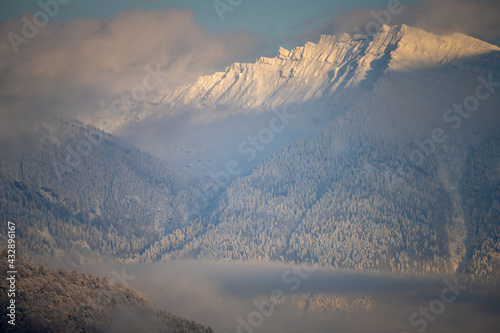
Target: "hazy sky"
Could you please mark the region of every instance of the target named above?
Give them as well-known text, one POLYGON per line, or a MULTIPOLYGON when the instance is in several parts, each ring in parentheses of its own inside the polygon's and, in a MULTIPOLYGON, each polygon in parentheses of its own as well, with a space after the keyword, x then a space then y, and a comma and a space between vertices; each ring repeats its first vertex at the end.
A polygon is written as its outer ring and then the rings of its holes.
MULTIPOLYGON (((213 0, 130 0, 126 1, 106 0, 71 0, 54 19, 65 22, 80 17, 113 17, 120 11, 127 9, 140 9, 153 10, 179 8, 192 10, 197 21, 203 25, 206 29, 213 32, 246 30, 261 33, 275 32, 299 24, 304 21, 316 17, 321 13, 336 8, 347 10, 357 9, 365 7, 377 7, 384 8, 387 4, 387 0, 359 0, 355 1, 335 0, 230 0, 221 0, 220 2, 226 4, 237 4, 232 11, 227 11, 223 16, 225 20, 221 21, 215 9, 213 0)), ((0 22, 10 19, 15 19, 29 12, 34 13, 40 9, 37 0, 19 0, 10 2, 4 1, 0 4, 0 22)))

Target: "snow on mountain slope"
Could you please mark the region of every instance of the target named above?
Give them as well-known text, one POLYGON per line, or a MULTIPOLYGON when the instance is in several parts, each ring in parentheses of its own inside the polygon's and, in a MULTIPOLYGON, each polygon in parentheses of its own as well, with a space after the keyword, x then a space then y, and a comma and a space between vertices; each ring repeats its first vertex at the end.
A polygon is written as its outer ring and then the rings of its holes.
POLYGON ((200 77, 198 81, 189 87, 179 89, 171 94, 166 94, 157 101, 168 107, 184 106, 199 107, 211 107, 229 104, 244 109, 260 108, 271 109, 285 104, 304 103, 312 100, 331 97, 334 92, 339 92, 340 88, 354 87, 365 81, 375 81, 387 66, 394 71, 416 71, 451 63, 460 59, 476 57, 500 50, 499 48, 471 37, 460 34, 448 36, 438 36, 404 25, 392 27, 383 26, 379 33, 370 38, 358 35, 352 37, 346 34, 338 36, 329 36, 323 35, 317 44, 309 43, 289 51, 280 47, 276 58, 261 58, 252 64, 235 63, 224 71, 213 75, 200 77))
MULTIPOLYGON (((200 78, 192 85, 172 91, 165 91, 150 97, 150 108, 142 111, 138 121, 129 124, 129 128, 122 131, 123 135, 139 146, 167 160, 178 168, 205 174, 233 159, 245 162, 238 150, 239 144, 269 126, 274 110, 285 107, 300 115, 280 133, 275 133, 271 141, 246 170, 278 148, 297 139, 315 136, 327 122, 339 117, 348 117, 347 110, 364 110, 368 126, 365 130, 374 134, 409 140, 443 124, 443 112, 473 93, 478 83, 478 76, 500 78, 500 48, 462 34, 439 36, 414 28, 403 25, 390 27, 384 26, 373 36, 354 35, 322 36, 318 43, 307 43, 290 51, 280 48, 275 58, 259 58, 255 63, 235 63, 222 72, 200 78)), ((481 115, 470 118, 469 123, 494 124, 497 116, 493 109, 499 104, 498 93, 481 104, 481 115)), ((461 130, 460 137, 470 137, 461 130)))

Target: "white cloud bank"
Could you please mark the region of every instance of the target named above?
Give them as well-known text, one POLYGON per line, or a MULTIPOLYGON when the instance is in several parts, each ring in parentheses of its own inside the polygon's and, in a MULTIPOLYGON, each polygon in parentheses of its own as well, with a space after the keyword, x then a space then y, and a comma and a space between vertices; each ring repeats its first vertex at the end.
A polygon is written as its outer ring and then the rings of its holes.
POLYGON ((119 94, 143 83, 144 78, 148 73, 146 67, 163 72, 161 88, 166 89, 190 82, 200 75, 209 73, 236 60, 243 58, 254 51, 258 42, 257 38, 245 32, 215 35, 208 32, 196 22, 192 13, 186 10, 162 10, 158 11, 128 10, 120 13, 112 19, 77 19, 65 24, 54 22, 40 28, 37 34, 26 43, 19 44, 17 54, 7 36, 11 31, 21 36, 24 23, 21 19, 6 22, 0 26, 0 36, 5 36, 0 41, 0 136, 0 144, 18 143, 29 137, 34 124, 51 116, 74 117, 85 121, 106 112, 119 94))

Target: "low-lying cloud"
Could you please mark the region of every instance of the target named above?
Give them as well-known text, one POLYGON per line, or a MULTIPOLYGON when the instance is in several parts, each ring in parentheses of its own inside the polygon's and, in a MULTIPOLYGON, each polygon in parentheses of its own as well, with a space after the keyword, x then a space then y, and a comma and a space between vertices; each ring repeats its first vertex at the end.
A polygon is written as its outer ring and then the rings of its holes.
MULTIPOLYGON (((422 308, 427 308, 433 300, 440 299, 443 289, 447 287, 443 278, 427 279, 410 278, 406 276, 374 274, 326 269, 308 270, 294 271, 294 266, 277 264, 254 264, 187 261, 174 261, 163 263, 128 265, 115 267, 115 271, 121 271, 134 278, 127 281, 132 287, 148 296, 156 307, 210 326, 217 332, 249 332, 240 326, 238 318, 248 321, 259 317, 254 301, 270 296, 273 290, 280 289, 287 298, 294 293, 304 294, 367 295, 377 301, 377 306, 372 311, 360 310, 345 313, 337 312, 304 312, 297 308, 275 309, 269 316, 263 315, 262 325, 251 328, 254 333, 283 332, 297 333, 308 332, 401 332, 416 332, 422 325, 410 325, 408 316, 422 308)), ((496 332, 499 322, 497 314, 499 307, 498 296, 499 290, 463 284, 463 280, 459 278, 458 283, 466 287, 454 301, 447 303, 445 311, 428 322, 427 332, 496 332)), ((111 266, 101 266, 97 273, 110 275, 111 266)), ((454 277, 447 277, 448 281, 454 282, 454 277)), ((96 268, 85 270, 96 273, 96 268)), ((446 296, 453 296, 448 289, 446 296)))

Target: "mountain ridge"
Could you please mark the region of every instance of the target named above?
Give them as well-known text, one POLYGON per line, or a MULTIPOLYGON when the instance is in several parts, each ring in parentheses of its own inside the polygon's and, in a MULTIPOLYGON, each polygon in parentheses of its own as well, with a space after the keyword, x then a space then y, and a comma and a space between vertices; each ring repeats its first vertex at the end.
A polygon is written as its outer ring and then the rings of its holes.
POLYGON ((457 33, 446 36, 440 36, 404 25, 390 27, 385 25, 372 37, 357 35, 322 35, 318 43, 307 42, 304 46, 299 46, 289 51, 280 46, 276 58, 261 57, 253 63, 234 63, 221 72, 200 77, 195 83, 180 88, 171 93, 165 92, 153 102, 170 108, 181 105, 198 108, 206 106, 212 107, 228 104, 232 100, 236 106, 242 109, 262 108, 269 109, 285 104, 300 103, 330 95, 338 90, 340 86, 349 87, 367 79, 366 74, 373 69, 370 65, 375 61, 385 60, 392 70, 407 70, 409 61, 421 61, 423 65, 430 65, 422 60, 430 57, 434 62, 455 61, 460 58, 477 56, 500 50, 500 48, 469 36, 457 33), (308 88, 295 87, 296 91, 287 87, 290 81, 299 81, 308 88), (438 50, 434 56, 428 49, 438 50), (311 82, 312 77, 321 83, 311 82))

